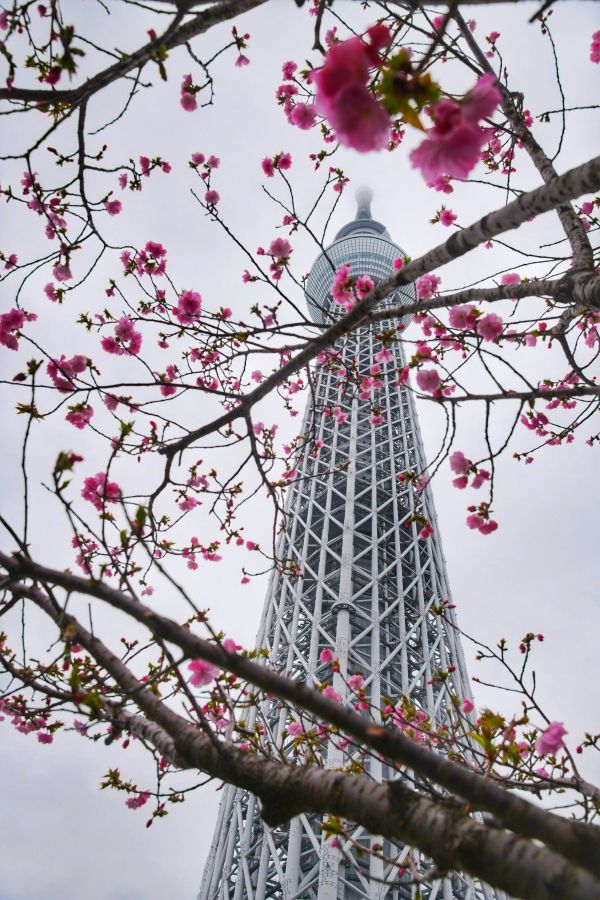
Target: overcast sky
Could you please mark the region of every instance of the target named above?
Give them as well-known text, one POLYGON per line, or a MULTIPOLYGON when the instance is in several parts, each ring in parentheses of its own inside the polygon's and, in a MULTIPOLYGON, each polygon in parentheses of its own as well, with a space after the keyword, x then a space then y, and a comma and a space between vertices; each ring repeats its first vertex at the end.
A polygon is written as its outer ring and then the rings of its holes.
MULTIPOLYGON (((218 154, 223 161, 214 184, 221 194, 223 215, 252 249, 275 238, 281 214, 262 193, 260 159, 281 150, 292 151, 296 195, 310 203, 315 191, 308 154, 319 147, 314 137, 289 126, 273 99, 284 59, 304 60, 311 52, 313 21, 290 0, 271 3, 235 23, 251 33, 248 67, 235 69, 231 54, 216 68, 216 104, 189 115, 178 106, 180 79, 192 66, 179 51, 169 63, 169 80, 138 96, 126 118, 108 134, 110 159, 160 154, 174 165, 171 176, 154 175, 140 195, 127 195, 123 214, 107 224, 113 239, 140 245, 150 238, 164 242, 177 283, 201 291, 208 306, 228 305, 241 312, 249 302, 239 279, 247 261, 203 214, 188 192, 193 183, 187 160, 194 150, 218 154)), ((585 730, 597 731, 600 696, 597 677, 599 504, 597 452, 577 440, 571 447, 548 450, 527 468, 508 457, 498 466, 497 533, 485 538, 464 528, 465 497, 451 487, 447 468, 433 486, 452 586, 462 627, 486 641, 505 635, 514 641, 530 629, 546 634, 536 664, 541 696, 553 717, 564 721, 575 745, 585 730)), ((62 735, 48 748, 4 725, 0 725, 0 900, 138 900, 163 897, 193 898, 198 887, 218 808, 217 785, 201 788, 165 819, 145 830, 145 811, 126 810, 122 796, 97 790, 103 772, 114 765, 142 786, 152 777, 146 759, 135 747, 125 753, 89 743, 73 734, 62 735)), ((393 155, 361 156, 346 150, 338 158, 355 185, 369 183, 375 192, 373 212, 407 253, 415 257, 448 234, 428 222, 442 201, 409 166, 406 146, 393 155)), ((534 114, 559 106, 548 46, 526 22, 536 4, 474 12, 480 35, 498 29, 513 85, 525 90, 525 104, 534 114)), ((212 607, 213 624, 250 646, 258 624, 266 580, 240 586, 241 553, 231 552, 223 564, 181 574, 199 604, 212 607)), ((591 33, 600 27, 595 3, 556 4, 552 18, 568 105, 591 104, 598 98, 598 69, 587 61, 591 33)), ((35 511, 32 542, 41 561, 69 565, 60 511, 40 486, 64 437, 62 426, 51 421, 35 433, 31 457, 35 511)), ((49 308, 40 291, 47 277, 32 281, 23 304, 40 314, 40 326, 73 338, 72 353, 90 345, 73 324, 78 311, 103 308, 105 276, 115 269, 108 260, 85 290, 61 309, 49 308)), ((108 17, 99 4, 90 4, 95 39, 126 50, 137 45, 150 23, 145 13, 132 11, 125 22, 108 17)), ((478 251, 442 271, 444 288, 460 287, 510 265, 511 254, 499 248, 478 251)), ((597 153, 597 129, 586 113, 574 113, 557 165, 561 172, 597 153)), ((504 200, 501 191, 465 185, 446 200, 465 225, 504 200)), ((29 220, 1 208, 2 249, 8 227, 16 251, 25 258, 30 246, 29 220)), ((0 437, 3 472, 13 472, 21 438, 21 422, 7 415, 0 437)), ((550 215, 510 236, 512 242, 528 248, 557 236, 550 215)), ((424 444, 433 453, 441 424, 431 405, 419 405, 424 444)), ((457 446, 476 453, 478 413, 468 412, 457 446)), ((101 122, 116 105, 118 88, 90 106, 90 129, 101 122)), ((294 239, 298 273, 307 271, 317 251, 306 238, 294 239)), ((247 531, 263 542, 268 534, 267 506, 256 506, 247 531)), ((227 38, 229 24, 198 41, 195 48, 205 58, 227 38)), ((354 215, 353 190, 347 191, 334 217, 331 235, 354 215)), ((527 189, 540 181, 520 155, 514 184, 527 189)), ((11 474, 3 493, 3 509, 17 509, 21 487, 11 474)), ((510 699, 478 687, 476 699, 510 712, 510 699)), ((555 125, 536 125, 538 138, 553 150, 559 137, 555 125)), ((84 433, 79 439, 87 461, 95 459, 93 440, 84 433)), ((107 624, 98 610, 98 622, 117 638, 124 622, 107 624)), ((159 593, 152 601, 172 613, 173 598, 159 593)), ((472 675, 480 670, 469 644, 464 647, 472 675)), ((276 402, 268 400, 260 415, 278 417, 276 402)), ((3 310, 12 304, 8 283, 0 299, 3 310)), ((528 436, 521 433, 511 449, 525 449, 528 436)), ((49 634, 41 627, 34 639, 42 646, 49 634)), ((3 184, 16 178, 13 169, 1 174, 3 184)), ((3 409, 12 409, 15 400, 4 394, 3 409)), ((466 89, 471 82, 457 79, 452 88, 466 89)), ((14 359, 0 361, 14 375, 14 359)))

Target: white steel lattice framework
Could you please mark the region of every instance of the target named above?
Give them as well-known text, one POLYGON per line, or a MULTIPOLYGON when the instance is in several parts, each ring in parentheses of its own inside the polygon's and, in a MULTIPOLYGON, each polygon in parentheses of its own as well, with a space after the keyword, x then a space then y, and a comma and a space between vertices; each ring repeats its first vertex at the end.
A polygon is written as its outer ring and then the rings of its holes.
MULTIPOLYGON (((439 727, 447 717, 448 687, 459 697, 471 696, 458 634, 431 607, 451 597, 430 489, 417 493, 411 484, 397 479, 404 470, 424 471, 425 460, 412 394, 396 384, 396 372, 405 364, 399 343, 394 345, 394 362, 387 365, 376 400, 384 415, 384 424, 372 425, 373 400, 344 389, 336 371, 318 370, 314 398, 308 403, 303 428, 306 435, 312 428, 324 444, 317 455, 305 454, 289 498, 287 524, 278 553, 296 561, 304 577, 298 579, 276 571, 269 584, 257 644, 267 649, 272 664, 293 679, 315 684, 331 679, 330 667, 318 661, 322 649, 333 648, 340 660, 340 674, 333 677, 334 688, 345 696, 345 678, 358 672, 364 676, 371 709, 380 710, 385 698, 407 697, 439 727), (435 527, 433 537, 418 539, 419 525, 410 519, 416 509, 435 527), (343 423, 323 412, 335 406, 348 415, 343 423), (438 669, 451 674, 445 684, 432 679, 438 669)), ((411 850, 354 830, 353 839, 366 847, 378 841, 393 864, 354 851, 350 843, 337 850, 322 836, 319 818, 301 814, 286 826, 271 829, 262 822, 256 797, 228 785, 224 794, 198 900, 301 900, 408 900, 416 895, 409 876, 398 875, 411 850)), ((370 191, 361 191, 356 219, 344 227, 313 266, 307 284, 307 300, 312 317, 320 323, 336 314, 329 292, 335 268, 349 262, 354 274, 367 274, 377 280, 391 273, 393 258, 405 255, 370 213, 370 191)), ((505 896, 466 877, 456 875, 421 887, 421 896, 430 900, 491 900, 505 896)), ((367 375, 382 344, 364 327, 338 346, 343 366, 357 365, 361 376, 367 375)), ((274 701, 265 703, 259 714, 267 738, 291 756, 293 742, 286 732, 290 712, 274 701)), ((378 760, 369 760, 369 774, 378 781, 397 775, 378 760)), ((326 763, 334 769, 347 761, 343 752, 330 743, 326 763)), ((415 297, 412 285, 386 302, 397 302, 415 297)))

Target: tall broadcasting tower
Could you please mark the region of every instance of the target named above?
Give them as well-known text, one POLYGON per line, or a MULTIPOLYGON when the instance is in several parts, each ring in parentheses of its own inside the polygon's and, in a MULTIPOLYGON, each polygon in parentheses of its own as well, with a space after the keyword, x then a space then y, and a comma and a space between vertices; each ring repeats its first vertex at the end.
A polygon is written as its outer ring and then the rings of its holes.
MULTIPOLYGON (((448 716, 449 689, 461 698, 471 696, 459 635, 431 607, 451 597, 432 498, 427 486, 421 493, 397 476, 404 471, 423 472, 425 460, 412 393, 396 384, 396 371, 405 364, 401 345, 393 344, 394 361, 382 367, 381 386, 365 399, 346 389, 335 371, 319 367, 314 396, 306 409, 303 431, 324 442, 318 454, 305 453, 289 498, 287 524, 278 553, 297 562, 302 578, 274 572, 267 594, 257 644, 268 650, 271 664, 294 680, 315 684, 331 680, 330 665, 319 662, 322 649, 333 649, 340 662, 340 674, 334 676, 334 689, 345 696, 345 678, 362 673, 371 709, 379 711, 388 699, 404 696, 438 728, 448 716), (422 526, 412 519, 416 510, 432 524, 435 533, 427 539, 417 537, 422 526), (375 406, 383 416, 382 424, 372 424, 375 406), (438 672, 450 673, 446 681, 434 678, 438 672)), ((262 822, 257 799, 243 790, 226 786, 198 900, 309 900, 408 900, 416 895, 409 875, 398 875, 413 851, 354 829, 352 842, 335 849, 321 833, 320 818, 302 814, 285 826, 271 829, 262 822), (356 844, 366 847, 379 842, 390 864, 370 854, 356 852, 356 844)), ((377 281, 391 273, 394 257, 405 256, 382 224, 371 219, 371 190, 359 190, 356 219, 345 226, 311 268, 305 293, 312 318, 321 324, 341 313, 329 294, 335 268, 350 263, 354 275, 368 274, 377 281)), ((357 366, 361 377, 371 377, 381 343, 366 326, 337 344, 343 367, 357 366)), ((427 900, 493 900, 501 895, 466 877, 455 875, 420 888, 427 900)), ((291 715, 279 702, 266 700, 257 714, 268 739, 291 757, 294 743, 286 731, 291 715)), ((369 775, 378 781, 398 775, 377 759, 368 760, 369 775)), ((344 765, 348 757, 330 741, 326 764, 333 769, 344 765)), ((387 303, 415 300, 414 286, 401 288, 387 303)), ((381 321, 381 331, 398 323, 381 321)))

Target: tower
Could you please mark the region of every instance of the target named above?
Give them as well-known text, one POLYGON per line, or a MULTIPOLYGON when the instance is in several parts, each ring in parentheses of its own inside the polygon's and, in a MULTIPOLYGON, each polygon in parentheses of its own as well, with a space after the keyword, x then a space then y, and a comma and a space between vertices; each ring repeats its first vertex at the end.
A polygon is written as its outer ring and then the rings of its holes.
MULTIPOLYGON (((387 698, 406 697, 411 707, 439 728, 449 711, 449 688, 459 697, 471 696, 465 666, 451 607, 444 618, 434 612, 435 606, 451 597, 430 489, 399 478, 403 472, 423 473, 425 460, 412 393, 397 383, 397 373, 405 364, 400 343, 391 343, 392 358, 380 364, 375 358, 384 345, 367 325, 337 343, 337 357, 317 367, 314 393, 306 409, 302 432, 309 439, 288 498, 286 525, 278 554, 296 562, 302 578, 275 571, 270 581, 257 642, 268 651, 272 665, 292 679, 317 684, 331 679, 330 664, 319 659, 324 648, 336 652, 341 672, 333 677, 334 688, 350 703, 346 687, 347 676, 361 674, 372 715, 377 716, 387 698), (349 390, 339 368, 355 373, 356 388, 349 390), (424 520, 433 526, 433 534, 420 537, 424 520)), ((411 849, 382 841, 385 862, 373 855, 357 852, 357 845, 368 847, 378 839, 355 828, 352 842, 335 849, 321 833, 319 818, 301 814, 284 827, 270 829, 261 821, 258 801, 246 792, 226 786, 198 900, 309 900, 411 900, 410 875, 398 875, 411 849)), ((404 256, 383 225, 370 216, 371 191, 360 189, 356 218, 340 230, 331 245, 315 261, 306 284, 307 305, 314 321, 323 325, 344 311, 329 295, 335 270, 348 263, 354 276, 367 274, 377 282, 391 273, 394 258, 404 256)), ((421 887, 421 896, 430 900, 491 900, 501 894, 456 874, 421 887)), ((276 701, 266 701, 257 713, 266 737, 291 757, 295 743, 287 731, 289 711, 276 701)), ((345 763, 345 752, 331 740, 324 751, 328 767, 337 768, 345 763)), ((369 774, 379 782, 392 776, 382 761, 370 759, 369 774)), ((389 305, 415 300, 415 288, 408 285, 384 302, 389 305)), ((377 334, 397 328, 397 321, 380 321, 377 334)))

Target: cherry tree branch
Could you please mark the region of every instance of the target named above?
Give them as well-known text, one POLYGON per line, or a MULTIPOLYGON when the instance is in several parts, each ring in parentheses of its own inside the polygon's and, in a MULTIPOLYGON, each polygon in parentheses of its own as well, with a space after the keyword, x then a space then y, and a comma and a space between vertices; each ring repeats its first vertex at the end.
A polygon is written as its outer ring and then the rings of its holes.
MULTIPOLYGON (((596 157, 586 163, 572 169, 545 185, 523 194, 505 206, 490 213, 471 225, 455 233, 447 240, 380 282, 346 314, 327 329, 241 400, 236 407, 203 426, 192 430, 185 436, 169 443, 161 450, 170 461, 193 442, 230 424, 237 419, 245 416, 252 407, 297 371, 305 366, 322 350, 334 345, 337 340, 370 319, 373 308, 398 288, 410 284, 422 275, 430 272, 464 255, 474 248, 498 235, 519 227, 531 217, 552 210, 567 200, 600 189, 600 157, 596 157)), ((594 285, 586 291, 587 302, 598 303, 600 279, 596 274, 587 273, 572 279, 574 300, 587 282, 594 285)), ((405 314, 411 310, 407 303, 405 314)))
MULTIPOLYGON (((308 685, 295 682, 241 655, 227 652, 222 646, 199 637, 167 617, 161 615, 135 598, 105 584, 48 568, 18 554, 11 556, 0 552, 0 564, 14 580, 25 577, 100 599, 147 627, 155 637, 178 646, 189 658, 200 658, 229 671, 269 693, 298 706, 336 726, 360 743, 430 779, 445 789, 469 802, 473 808, 491 813, 505 826, 524 836, 541 840, 560 854, 600 876, 600 829, 595 826, 565 820, 505 791, 489 779, 419 745, 397 730, 374 724, 352 709, 342 707, 308 685)), ((167 731, 172 713, 159 712, 157 699, 152 693, 147 703, 137 703, 148 714, 156 712, 155 720, 167 731)), ((46 612, 53 617, 61 615, 54 605, 46 612)), ((127 689, 138 695, 138 685, 127 683, 127 689)), ((114 666, 123 664, 115 657, 114 666)))
POLYGON ((169 708, 147 687, 94 635, 82 626, 74 616, 59 609, 38 589, 15 584, 14 590, 23 596, 27 596, 62 629, 67 628, 128 696, 134 698, 146 719, 124 712, 119 723, 151 743, 174 765, 183 769, 195 769, 252 792, 261 799, 263 819, 273 827, 283 824, 303 812, 340 816, 364 826, 373 833, 416 846, 434 860, 440 871, 462 870, 504 889, 515 897, 551 900, 557 896, 568 896, 574 900, 597 900, 600 896, 600 883, 592 874, 544 847, 490 824, 475 821, 464 806, 450 799, 432 800, 415 792, 398 779, 379 786, 367 777, 275 761, 234 747, 225 741, 215 742, 169 708))
POLYGON ((189 11, 184 8, 178 9, 176 17, 164 33, 95 75, 76 88, 68 89, 28 89, 15 86, 0 89, 0 100, 21 101, 27 103, 53 106, 57 105, 75 107, 109 85, 151 62, 154 55, 184 44, 218 24, 262 5, 267 0, 223 0, 198 13, 189 21, 180 25, 182 15, 189 11))

